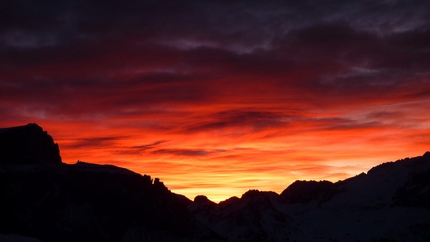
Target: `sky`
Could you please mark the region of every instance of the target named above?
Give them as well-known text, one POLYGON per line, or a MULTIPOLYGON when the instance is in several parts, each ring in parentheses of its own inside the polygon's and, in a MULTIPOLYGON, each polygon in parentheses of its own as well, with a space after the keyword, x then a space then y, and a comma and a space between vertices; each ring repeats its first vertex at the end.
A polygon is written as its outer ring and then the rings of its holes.
POLYGON ((31 0, 3 0, 0 4, 0 126, 5 127, 36 123, 43 127, 59 145, 63 162, 73 164, 78 160, 100 164, 111 164, 160 178, 171 191, 185 195, 191 199, 202 194, 217 202, 253 189, 280 193, 295 180, 329 180, 335 182, 361 173, 380 163, 424 154, 430 146, 430 1, 360 0, 362 1, 237 1, 233 0, 169 1, 31 0))

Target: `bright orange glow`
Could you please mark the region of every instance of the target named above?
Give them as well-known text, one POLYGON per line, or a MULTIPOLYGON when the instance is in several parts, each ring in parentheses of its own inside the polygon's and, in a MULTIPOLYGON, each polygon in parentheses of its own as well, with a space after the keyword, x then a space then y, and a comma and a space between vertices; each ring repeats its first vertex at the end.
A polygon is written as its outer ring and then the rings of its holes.
POLYGON ((35 120, 51 134, 59 144, 63 161, 67 163, 74 163, 79 160, 102 164, 111 164, 127 168, 134 171, 160 178, 173 192, 182 194, 192 199, 197 195, 204 194, 214 201, 221 201, 233 196, 238 196, 250 189, 271 190, 279 193, 295 180, 328 180, 335 181, 359 174, 382 162, 389 161, 404 157, 421 155, 427 149, 430 142, 430 116, 426 113, 417 113, 423 108, 427 108, 429 104, 406 103, 395 105, 395 112, 386 109, 387 105, 376 105, 352 112, 347 112, 340 109, 334 113, 321 114, 303 113, 302 117, 291 117, 280 109, 270 111, 277 116, 268 120, 250 108, 235 112, 225 111, 223 105, 214 105, 205 112, 203 107, 195 106, 196 112, 190 112, 189 107, 172 109, 167 113, 152 116, 148 114, 128 119, 124 117, 104 117, 103 121, 95 119, 76 122, 66 122, 52 121, 45 119, 35 120), (336 120, 335 116, 343 116, 345 120, 336 120), (166 130, 156 126, 170 127, 166 130), (378 113, 384 107, 384 112, 378 113))
POLYGON ((399 8, 390 15, 391 4, 380 14, 363 6, 347 5, 316 7, 309 11, 300 5, 269 1, 253 4, 242 3, 226 4, 222 1, 177 2, 181 8, 169 8, 159 2, 134 1, 117 6, 81 3, 58 7, 23 5, 22 10, 29 11, 28 15, 12 11, 7 15, 12 24, 0 27, 0 127, 15 126, 35 122, 48 131, 59 145, 64 163, 74 163, 79 160, 101 164, 112 164, 161 179, 168 188, 191 199, 202 194, 217 202, 243 193, 250 189, 271 190, 280 193, 295 180, 340 180, 366 171, 379 163, 419 155, 430 149, 430 42, 429 19, 426 14, 416 14, 408 20, 412 8, 399 8), (46 18, 34 18, 44 12, 38 8, 46 8, 46 18))

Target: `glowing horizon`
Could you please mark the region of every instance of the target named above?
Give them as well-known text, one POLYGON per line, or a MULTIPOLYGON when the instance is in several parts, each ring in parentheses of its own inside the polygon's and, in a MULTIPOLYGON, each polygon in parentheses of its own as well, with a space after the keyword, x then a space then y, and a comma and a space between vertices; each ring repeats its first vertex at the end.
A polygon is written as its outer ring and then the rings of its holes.
POLYGON ((238 1, 209 1, 164 3, 144 1, 117 5, 107 2, 102 6, 92 0, 70 4, 60 1, 29 6, 24 3, 7 5, 7 22, 0 27, 0 128, 35 122, 48 131, 59 145, 64 163, 74 163, 79 160, 101 164, 112 164, 161 179, 169 189, 193 199, 197 195, 206 195, 212 200, 217 201, 240 195, 250 189, 271 190, 279 193, 295 180, 325 180, 335 181, 359 174, 382 162, 421 155, 430 148, 430 40, 430 20, 425 6, 397 2, 375 1, 377 7, 359 0, 329 5, 318 2, 310 4, 273 1, 254 3, 238 1))
POLYGON ((37 123, 50 133, 59 145, 63 162, 73 164, 78 160, 100 164, 110 164, 126 168, 136 172, 160 178, 172 192, 184 195, 193 200, 196 195, 204 195, 216 202, 221 201, 233 196, 240 196, 250 189, 255 189, 280 193, 290 184, 296 180, 329 180, 333 182, 357 175, 383 162, 421 155, 426 151, 427 145, 417 136, 415 140, 409 133, 410 128, 402 130, 397 127, 374 127, 374 125, 354 125, 348 128, 341 126, 333 129, 332 121, 323 120, 320 127, 313 123, 309 125, 301 119, 299 127, 289 122, 283 128, 265 129, 259 131, 245 132, 251 127, 215 129, 208 132, 196 131, 190 139, 191 133, 172 133, 166 134, 149 128, 142 132, 141 128, 120 127, 108 128, 109 122, 99 125, 83 123, 68 124, 67 129, 58 121, 38 120, 37 123), (236 135, 238 131, 246 134, 236 135), (322 129, 328 125, 330 129, 322 129))

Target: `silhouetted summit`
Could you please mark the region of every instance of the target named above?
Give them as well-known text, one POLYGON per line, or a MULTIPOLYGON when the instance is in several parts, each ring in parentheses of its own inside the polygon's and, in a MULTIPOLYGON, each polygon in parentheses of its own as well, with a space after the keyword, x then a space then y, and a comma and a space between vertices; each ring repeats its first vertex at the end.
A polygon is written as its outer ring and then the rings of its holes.
POLYGON ((289 186, 280 194, 280 198, 282 202, 294 204, 295 203, 308 203, 312 201, 322 202, 331 198, 336 192, 336 187, 332 182, 328 181, 296 181, 289 186))
POLYGON ((50 163, 54 163, 58 164, 62 162, 58 145, 53 140, 51 136, 39 126, 33 122, 24 126, 20 126, 0 129, 0 162, 4 164, 6 163, 23 164, 50 163))

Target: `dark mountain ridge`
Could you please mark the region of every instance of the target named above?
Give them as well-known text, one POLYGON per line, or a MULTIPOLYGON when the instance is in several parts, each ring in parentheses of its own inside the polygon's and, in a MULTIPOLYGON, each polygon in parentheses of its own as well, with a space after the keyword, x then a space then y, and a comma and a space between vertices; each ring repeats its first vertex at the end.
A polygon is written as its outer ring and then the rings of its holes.
POLYGON ((138 174, 126 169, 108 165, 97 165, 79 161, 74 165, 62 163, 58 147, 47 133, 35 123, 24 126, 0 129, 0 190, 2 197, 0 204, 0 241, 24 241, 28 239, 17 235, 35 238, 31 241, 134 241, 333 241, 430 241, 430 152, 426 152, 423 156, 384 163, 373 168, 367 172, 345 180, 334 183, 327 181, 295 181, 280 194, 251 190, 239 197, 233 197, 217 204, 203 196, 198 196, 192 201, 181 195, 172 193, 158 178, 138 174))
POLYGON ((97 165, 79 161, 74 165, 58 163, 59 154, 51 137, 38 126, 34 124, 1 130, 0 137, 1 144, 6 144, 10 139, 17 147, 10 149, 10 145, 2 148, 0 155, 0 191, 2 195, 0 210, 0 234, 18 234, 36 238, 45 242, 56 241, 133 241, 134 237, 142 238, 146 236, 157 241, 191 241, 195 238, 200 239, 207 237, 218 237, 199 224, 190 214, 186 208, 192 202, 184 196, 172 193, 158 178, 153 179, 147 175, 141 175, 128 170, 110 165, 97 165), (42 150, 38 151, 29 146, 33 145, 42 150), (139 234, 144 227, 144 235, 139 234), (12 157, 18 153, 22 153, 17 157, 12 157))
POLYGON ((0 144, 1 164, 25 164, 48 163, 53 163, 58 164, 62 163, 58 144, 54 143, 52 137, 38 125, 34 123, 31 123, 27 125, 8 128, 0 128, 0 144))

